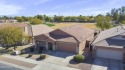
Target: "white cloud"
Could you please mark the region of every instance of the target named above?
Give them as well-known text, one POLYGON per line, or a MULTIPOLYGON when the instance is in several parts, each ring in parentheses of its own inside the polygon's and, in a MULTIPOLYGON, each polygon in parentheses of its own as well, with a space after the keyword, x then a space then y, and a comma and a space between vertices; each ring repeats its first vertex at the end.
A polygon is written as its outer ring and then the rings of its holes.
POLYGON ((36 2, 35 1, 34 5, 37 5, 45 3, 52 1, 53 0, 40 0, 36 2))
POLYGON ((14 15, 20 13, 20 11, 24 9, 23 7, 17 5, 7 4, 4 2, 0 2, 0 15, 14 15))

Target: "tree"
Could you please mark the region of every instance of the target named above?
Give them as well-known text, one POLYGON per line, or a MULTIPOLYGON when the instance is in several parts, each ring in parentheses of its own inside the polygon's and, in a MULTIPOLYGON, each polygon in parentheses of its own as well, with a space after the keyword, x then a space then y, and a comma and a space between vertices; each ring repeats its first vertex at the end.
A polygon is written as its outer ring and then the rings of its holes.
POLYGON ((5 20, 9 19, 9 17, 5 16, 1 17, 5 20))
POLYGON ((15 19, 19 22, 24 22, 25 20, 21 17, 15 17, 15 19))
POLYGON ((43 23, 41 22, 43 21, 37 18, 33 18, 30 23, 30 24, 35 25, 43 23))
POLYGON ((99 15, 98 17, 97 15, 96 21, 97 25, 96 23, 97 27, 101 28, 101 30, 109 29, 111 26, 111 18, 108 16, 99 15))
POLYGON ((24 21, 28 21, 28 17, 22 16, 21 19, 22 17, 24 21))
POLYGON ((22 41, 24 37, 24 35, 21 29, 21 28, 18 27, 6 26, 0 29, 0 43, 3 44, 6 49, 12 46, 14 46, 14 49, 16 49, 16 44, 21 43, 22 43, 22 41))

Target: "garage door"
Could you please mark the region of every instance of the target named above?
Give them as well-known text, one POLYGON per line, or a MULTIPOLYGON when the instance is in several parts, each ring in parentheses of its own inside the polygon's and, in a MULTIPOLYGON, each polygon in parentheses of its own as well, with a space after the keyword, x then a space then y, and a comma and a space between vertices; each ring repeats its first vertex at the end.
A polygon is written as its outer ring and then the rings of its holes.
POLYGON ((121 50, 109 49, 101 48, 97 48, 96 52, 96 56, 99 57, 101 57, 111 59, 122 60, 123 58, 123 52, 121 50))
POLYGON ((72 52, 76 52, 76 45, 73 43, 57 43, 57 49, 60 51, 72 52))

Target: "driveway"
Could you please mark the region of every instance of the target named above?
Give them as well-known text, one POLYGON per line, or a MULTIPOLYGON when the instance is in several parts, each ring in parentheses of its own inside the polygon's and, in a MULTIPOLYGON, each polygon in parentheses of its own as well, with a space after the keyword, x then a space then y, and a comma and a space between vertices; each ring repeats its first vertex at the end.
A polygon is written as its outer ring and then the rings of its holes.
POLYGON ((121 61, 108 59, 101 58, 97 58, 94 60, 94 64, 92 66, 91 70, 123 70, 122 66, 123 68, 123 66, 121 61))
POLYGON ((71 59, 72 59, 75 54, 73 53, 62 52, 58 51, 56 52, 48 51, 47 53, 51 55, 43 61, 47 62, 60 65, 67 66, 67 63, 68 65, 71 59))

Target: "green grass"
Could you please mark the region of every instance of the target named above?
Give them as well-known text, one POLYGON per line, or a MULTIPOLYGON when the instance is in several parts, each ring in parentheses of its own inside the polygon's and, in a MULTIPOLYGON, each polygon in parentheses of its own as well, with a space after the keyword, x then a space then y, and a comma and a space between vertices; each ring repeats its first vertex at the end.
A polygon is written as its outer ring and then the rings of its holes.
POLYGON ((54 24, 46 23, 48 24, 44 24, 50 27, 55 26, 54 24))
POLYGON ((47 22, 42 23, 50 27, 51 27, 56 25, 51 23, 47 22))

